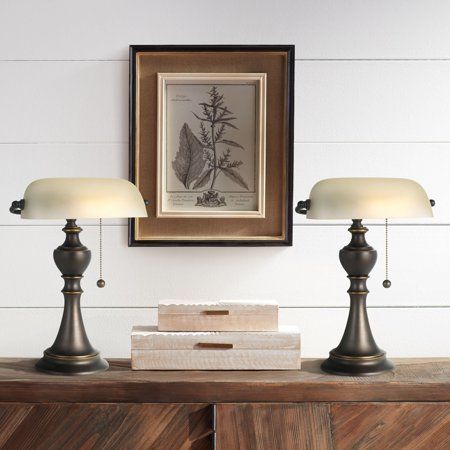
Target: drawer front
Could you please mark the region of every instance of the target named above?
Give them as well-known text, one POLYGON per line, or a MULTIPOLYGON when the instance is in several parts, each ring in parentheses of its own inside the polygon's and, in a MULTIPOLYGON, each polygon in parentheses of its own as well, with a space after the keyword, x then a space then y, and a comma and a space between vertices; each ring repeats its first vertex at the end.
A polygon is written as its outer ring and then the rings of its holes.
POLYGON ((390 449, 432 450, 450 448, 450 403, 338 403, 264 404, 258 403, 217 405, 217 450, 237 449, 242 450, 271 450, 275 449, 292 450, 335 450, 390 449))
POLYGON ((329 417, 329 405, 318 403, 304 403, 300 404, 288 403, 282 404, 249 403, 245 404, 217 404, 216 416, 217 450, 229 450, 233 449, 246 450, 303 450, 329 450, 333 448, 330 430, 329 417))
POLYGON ((435 450, 439 449, 446 450, 450 448, 450 403, 342 403, 331 406, 331 418, 334 441, 337 449, 388 449, 435 450))
POLYGON ((85 404, 78 403, 30 404, 10 404, 2 403, 0 407, 0 449, 61 449, 68 450, 75 449, 149 449, 162 450, 189 449, 202 450, 211 448, 213 440, 213 412, 211 406, 200 404, 85 404))

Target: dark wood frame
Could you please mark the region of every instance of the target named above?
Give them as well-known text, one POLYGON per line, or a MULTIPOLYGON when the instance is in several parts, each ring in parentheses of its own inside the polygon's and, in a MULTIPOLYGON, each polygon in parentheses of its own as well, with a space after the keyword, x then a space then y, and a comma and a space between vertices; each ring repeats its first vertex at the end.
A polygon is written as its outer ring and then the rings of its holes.
POLYGON ((285 132, 287 137, 285 150, 286 160, 285 166, 286 180, 286 192, 284 201, 286 201, 284 239, 270 240, 249 240, 244 239, 228 240, 210 239, 200 240, 160 240, 138 240, 135 234, 135 218, 130 218, 128 224, 128 246, 225 246, 292 246, 293 226, 293 183, 294 127, 294 94, 295 72, 295 45, 209 45, 205 46, 195 45, 130 45, 129 50, 129 178, 131 182, 136 183, 136 126, 137 122, 136 113, 136 79, 137 73, 136 69, 137 53, 142 52, 163 52, 178 51, 201 52, 240 52, 244 51, 261 52, 279 51, 287 53, 287 102, 286 107, 288 119, 285 132))

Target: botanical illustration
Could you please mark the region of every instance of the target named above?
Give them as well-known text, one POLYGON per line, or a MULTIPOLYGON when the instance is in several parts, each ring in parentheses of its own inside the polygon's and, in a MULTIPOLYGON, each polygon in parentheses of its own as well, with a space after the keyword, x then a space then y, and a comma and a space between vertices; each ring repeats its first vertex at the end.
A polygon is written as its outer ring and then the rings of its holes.
POLYGON ((179 148, 172 163, 172 167, 176 176, 186 189, 194 191, 205 189, 202 196, 198 196, 195 206, 204 207, 217 207, 226 206, 226 197, 214 189, 219 176, 225 176, 235 184, 248 191, 249 187, 247 182, 241 174, 239 169, 243 164, 242 160, 234 159, 233 152, 246 150, 241 144, 233 140, 227 139, 227 132, 231 129, 238 130, 236 123, 237 118, 226 105, 224 95, 219 92, 218 86, 212 86, 208 93, 207 101, 198 103, 200 109, 191 112, 200 124, 197 137, 186 122, 182 125, 179 136, 179 148))

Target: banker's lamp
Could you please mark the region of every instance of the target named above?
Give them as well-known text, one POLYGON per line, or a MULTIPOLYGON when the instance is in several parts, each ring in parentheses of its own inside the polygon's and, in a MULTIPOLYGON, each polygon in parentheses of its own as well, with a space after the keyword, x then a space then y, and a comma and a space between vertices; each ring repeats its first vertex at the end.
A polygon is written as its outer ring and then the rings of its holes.
MULTIPOLYGON (((109 365, 92 346, 89 341, 84 326, 80 307, 81 287, 81 280, 91 258, 91 252, 80 242, 79 234, 82 230, 76 223, 76 219, 146 217, 147 213, 143 198, 135 185, 126 180, 103 178, 48 178, 34 181, 27 187, 23 199, 12 203, 10 212, 20 214, 22 219, 66 219, 66 224, 63 230, 66 235, 65 242, 53 252, 54 260, 64 279, 63 295, 65 300, 62 321, 54 344, 44 351, 44 356, 35 364, 38 370, 50 373, 71 375, 86 374, 106 370, 109 365)), ((104 285, 103 280, 99 280, 99 288, 104 285)))
MULTIPOLYGON (((306 214, 306 218, 323 220, 352 219, 352 224, 349 230, 352 236, 349 244, 340 250, 339 257, 342 265, 348 274, 350 285, 348 292, 350 296, 350 309, 347 324, 340 344, 330 352, 329 357, 321 366, 324 371, 335 374, 356 376, 377 374, 394 368, 393 363, 386 358, 385 352, 378 347, 373 337, 369 323, 366 306, 367 289, 366 282, 377 259, 377 251, 366 243, 365 234, 368 230, 362 223, 362 219, 414 218, 423 217, 432 217, 433 200, 429 200, 425 191, 417 182, 408 179, 394 178, 333 178, 320 181, 313 186, 308 200, 299 202, 296 209, 298 214, 306 214)), ((382 285, 388 288, 391 282, 386 278, 382 285)))

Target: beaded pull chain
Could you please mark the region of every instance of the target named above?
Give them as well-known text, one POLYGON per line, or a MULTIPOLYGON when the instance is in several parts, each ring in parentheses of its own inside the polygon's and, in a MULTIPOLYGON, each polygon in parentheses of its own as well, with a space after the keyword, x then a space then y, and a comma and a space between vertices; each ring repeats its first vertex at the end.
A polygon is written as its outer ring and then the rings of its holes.
POLYGON ((102 220, 100 217, 99 222, 99 278, 97 282, 97 287, 101 288, 105 287, 105 282, 103 279, 103 247, 102 226, 102 220))
POLYGON ((388 255, 388 220, 386 217, 385 222, 385 270, 386 278, 383 282, 383 287, 386 288, 390 288, 391 286, 391 281, 389 280, 388 271, 389 268, 388 263, 389 262, 388 255))

